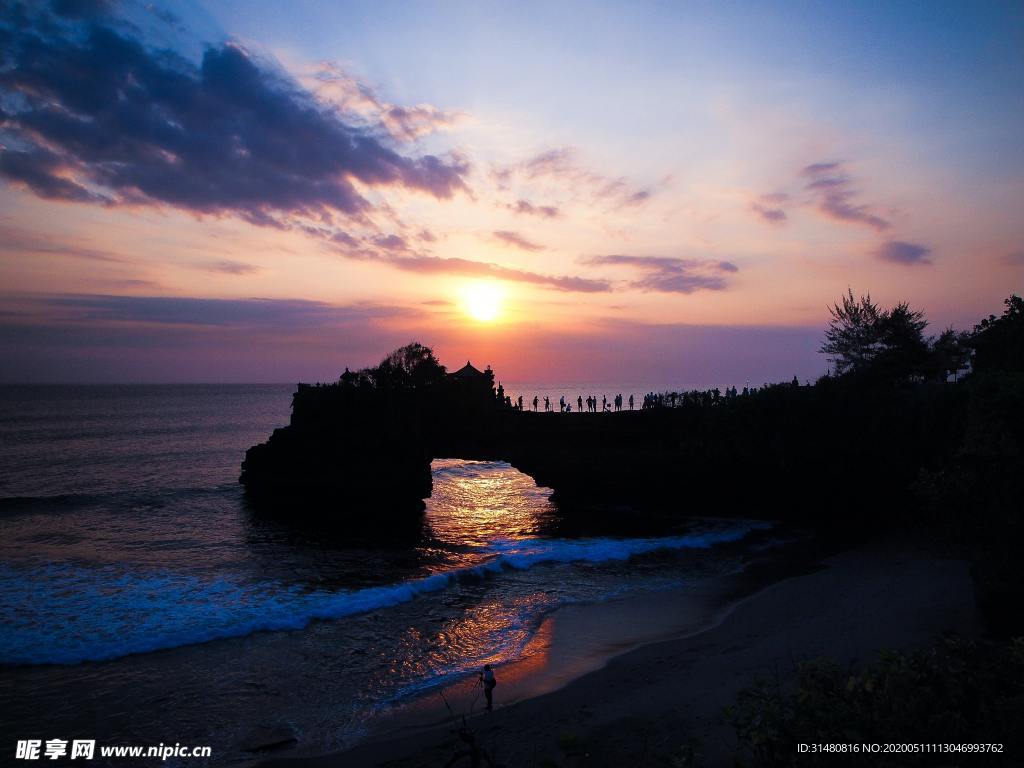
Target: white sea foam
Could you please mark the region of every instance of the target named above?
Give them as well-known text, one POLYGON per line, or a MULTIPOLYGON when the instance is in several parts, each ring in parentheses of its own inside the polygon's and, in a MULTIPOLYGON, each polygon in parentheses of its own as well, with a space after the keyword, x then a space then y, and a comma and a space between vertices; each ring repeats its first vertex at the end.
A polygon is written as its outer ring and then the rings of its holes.
POLYGON ((224 578, 205 579, 190 574, 122 572, 107 568, 54 565, 27 568, 3 567, 0 572, 0 664, 67 664, 108 659, 267 631, 298 630, 315 620, 333 620, 395 606, 466 581, 492 577, 508 570, 525 570, 546 564, 583 562, 596 563, 620 561, 659 550, 707 549, 717 544, 738 541, 753 530, 768 527, 764 522, 741 522, 724 529, 657 538, 524 539, 492 541, 479 565, 451 570, 393 584, 350 590, 307 590, 274 582, 245 583, 224 578))

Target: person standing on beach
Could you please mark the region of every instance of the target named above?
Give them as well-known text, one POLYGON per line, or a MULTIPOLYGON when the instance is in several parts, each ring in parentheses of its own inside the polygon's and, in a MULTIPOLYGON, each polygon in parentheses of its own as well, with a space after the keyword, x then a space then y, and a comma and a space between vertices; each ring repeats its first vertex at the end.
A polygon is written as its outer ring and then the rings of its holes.
POLYGON ((486 702, 486 707, 487 711, 493 711, 493 690, 497 683, 490 664, 485 664, 483 670, 479 675, 479 679, 482 683, 486 702))

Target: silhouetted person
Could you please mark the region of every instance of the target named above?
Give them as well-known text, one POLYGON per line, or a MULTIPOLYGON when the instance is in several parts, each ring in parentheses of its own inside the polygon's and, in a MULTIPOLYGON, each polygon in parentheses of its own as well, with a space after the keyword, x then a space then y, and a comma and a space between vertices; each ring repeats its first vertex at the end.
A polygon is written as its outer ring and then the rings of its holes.
POLYGON ((564 412, 565 410, 565 400, 564 395, 560 396, 559 400, 560 412, 564 412))
POLYGON ((548 396, 545 396, 544 401, 544 407, 546 412, 550 410, 550 401, 548 396))
POLYGON ((486 701, 486 709, 491 712, 493 708, 493 690, 497 683, 494 674, 490 665, 486 664, 483 669, 483 671, 479 674, 479 678, 482 684, 486 701))
POLYGON ((628 401, 629 405, 629 409, 630 411, 634 410, 634 396, 631 394, 628 401))
POLYGON ((517 400, 518 406, 518 408, 521 412, 523 409, 523 397, 524 396, 520 395, 517 400))
POLYGON ((577 400, 578 412, 582 413, 583 411, 583 403, 582 396, 578 396, 577 400))
POLYGON ((536 412, 538 409, 538 403, 539 401, 537 396, 535 396, 532 401, 533 409, 536 412))

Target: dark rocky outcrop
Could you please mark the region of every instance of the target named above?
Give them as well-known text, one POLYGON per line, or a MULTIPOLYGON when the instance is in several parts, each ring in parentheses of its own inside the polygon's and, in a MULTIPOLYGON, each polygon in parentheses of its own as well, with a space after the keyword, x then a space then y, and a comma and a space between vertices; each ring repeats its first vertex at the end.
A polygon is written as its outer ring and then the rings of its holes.
POLYGON ((295 394, 291 424, 247 452, 241 479, 251 498, 295 500, 311 496, 321 503, 308 507, 318 515, 370 514, 385 516, 420 508, 431 491, 430 461, 438 457, 505 460, 552 490, 565 515, 622 514, 625 509, 656 515, 736 515, 815 522, 860 524, 899 509, 918 473, 950 453, 962 434, 966 403, 964 389, 940 385, 863 393, 825 382, 809 388, 780 385, 730 399, 710 392, 703 400, 670 407, 615 413, 540 413, 516 411, 494 395, 490 379, 467 382, 448 377, 422 387, 396 390, 343 385, 300 386, 295 394))

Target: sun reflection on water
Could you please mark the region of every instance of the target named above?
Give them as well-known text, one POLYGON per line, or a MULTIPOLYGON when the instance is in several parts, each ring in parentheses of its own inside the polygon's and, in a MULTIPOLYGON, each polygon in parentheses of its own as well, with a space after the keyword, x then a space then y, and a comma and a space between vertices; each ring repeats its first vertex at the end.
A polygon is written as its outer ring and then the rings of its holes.
MULTIPOLYGON (((429 614, 434 620, 405 627, 392 654, 383 660, 392 679, 418 682, 404 688, 399 697, 415 692, 421 683, 435 684, 453 675, 457 677, 486 663, 501 664, 521 656, 536 630, 541 617, 557 604, 555 596, 544 590, 531 589, 524 584, 496 593, 482 580, 476 584, 470 575, 462 588, 444 593, 444 604, 429 614)), ((532 479, 505 463, 441 459, 433 461, 434 491, 427 503, 426 524, 438 548, 458 553, 459 565, 471 568, 494 559, 499 548, 538 536, 556 511, 549 499, 550 489, 538 487, 532 479)))
POLYGON ((516 540, 536 535, 544 523, 554 512, 554 506, 548 499, 550 489, 538 487, 530 477, 503 463, 466 461, 454 459, 438 459, 432 465, 435 477, 434 493, 427 503, 426 519, 434 537, 445 544, 480 549, 498 540, 516 540))

